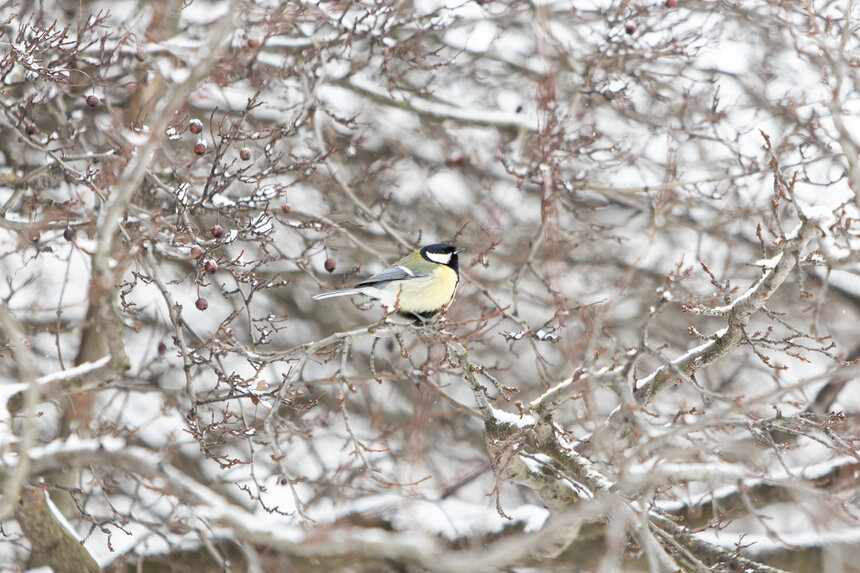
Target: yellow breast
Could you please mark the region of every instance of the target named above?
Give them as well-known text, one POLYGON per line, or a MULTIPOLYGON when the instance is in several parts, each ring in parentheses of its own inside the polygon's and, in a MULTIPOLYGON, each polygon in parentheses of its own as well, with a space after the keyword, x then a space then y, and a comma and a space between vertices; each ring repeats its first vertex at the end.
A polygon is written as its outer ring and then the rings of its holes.
POLYGON ((403 281, 398 287, 398 304, 400 312, 413 313, 422 313, 440 310, 452 301, 458 285, 458 274, 450 267, 439 265, 431 275, 403 281))

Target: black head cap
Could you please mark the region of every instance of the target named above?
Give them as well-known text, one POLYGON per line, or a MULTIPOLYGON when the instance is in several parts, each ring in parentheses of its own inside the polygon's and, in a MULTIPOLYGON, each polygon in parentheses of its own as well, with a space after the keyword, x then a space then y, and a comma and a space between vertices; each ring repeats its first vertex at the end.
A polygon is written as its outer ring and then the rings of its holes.
POLYGON ((464 250, 453 245, 445 243, 438 243, 425 246, 420 250, 420 254, 424 259, 451 267, 455 271, 459 272, 458 265, 458 254, 464 250))

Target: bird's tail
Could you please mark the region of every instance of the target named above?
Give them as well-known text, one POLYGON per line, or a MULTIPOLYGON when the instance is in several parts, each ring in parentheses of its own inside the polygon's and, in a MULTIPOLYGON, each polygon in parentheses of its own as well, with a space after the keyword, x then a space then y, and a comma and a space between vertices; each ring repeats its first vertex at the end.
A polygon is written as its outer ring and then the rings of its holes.
POLYGON ((361 290, 356 288, 346 288, 337 290, 318 294, 313 296, 313 300, 321 300, 329 298, 344 296, 348 296, 357 294, 361 294, 361 290))

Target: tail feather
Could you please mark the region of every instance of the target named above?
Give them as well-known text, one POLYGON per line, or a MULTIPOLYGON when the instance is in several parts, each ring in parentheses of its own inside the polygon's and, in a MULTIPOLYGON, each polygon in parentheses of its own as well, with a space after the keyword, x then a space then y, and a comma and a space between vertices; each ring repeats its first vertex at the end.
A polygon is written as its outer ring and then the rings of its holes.
POLYGON ((337 290, 318 294, 313 296, 313 300, 320 300, 337 297, 344 296, 348 296, 357 294, 361 294, 361 290, 354 288, 346 288, 337 290))

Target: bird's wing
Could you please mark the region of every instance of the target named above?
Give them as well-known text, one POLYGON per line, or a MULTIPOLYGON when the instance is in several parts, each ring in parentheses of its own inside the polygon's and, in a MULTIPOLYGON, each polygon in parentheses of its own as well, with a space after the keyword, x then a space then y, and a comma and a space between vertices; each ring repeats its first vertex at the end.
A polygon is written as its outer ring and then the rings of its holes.
POLYGON ((393 265, 371 276, 355 286, 357 287, 374 285, 380 283, 397 280, 406 280, 429 275, 431 273, 421 272, 416 272, 402 265, 393 265))

